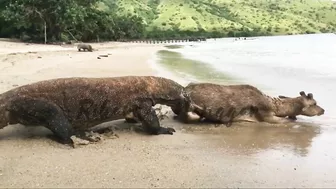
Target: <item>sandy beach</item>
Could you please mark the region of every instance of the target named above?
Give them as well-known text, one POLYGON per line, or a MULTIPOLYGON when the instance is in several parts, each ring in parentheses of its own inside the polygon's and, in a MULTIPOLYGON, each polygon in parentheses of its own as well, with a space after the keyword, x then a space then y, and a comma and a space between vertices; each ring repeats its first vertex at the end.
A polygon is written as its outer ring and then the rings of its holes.
MULTIPOLYGON (((336 183, 334 176, 335 167, 326 165, 332 165, 335 160, 330 154, 312 158, 308 153, 315 150, 332 149, 331 143, 326 142, 323 148, 312 146, 312 142, 320 133, 319 127, 310 125, 306 127, 299 124, 283 126, 254 125, 240 124, 229 128, 210 125, 182 125, 171 118, 161 121, 164 127, 174 127, 177 131, 172 135, 150 136, 130 130, 116 131, 120 138, 113 139, 105 139, 97 143, 73 148, 55 142, 46 136, 52 133, 43 127, 27 128, 20 125, 12 125, 0 130, 0 188, 15 188, 23 187, 28 188, 134 188, 184 188, 285 187, 334 187, 336 183)), ((81 76, 86 77, 100 77, 130 75, 157 75, 158 71, 151 67, 150 60, 157 51, 166 48, 161 44, 114 43, 92 43, 93 48, 98 50, 91 52, 78 52, 75 46, 44 45, 28 44, 16 42, 0 41, 0 92, 4 92, 15 87, 37 81, 52 78, 81 76), (99 59, 99 55, 109 55, 99 59)), ((121 119, 104 125, 127 125, 121 119)))

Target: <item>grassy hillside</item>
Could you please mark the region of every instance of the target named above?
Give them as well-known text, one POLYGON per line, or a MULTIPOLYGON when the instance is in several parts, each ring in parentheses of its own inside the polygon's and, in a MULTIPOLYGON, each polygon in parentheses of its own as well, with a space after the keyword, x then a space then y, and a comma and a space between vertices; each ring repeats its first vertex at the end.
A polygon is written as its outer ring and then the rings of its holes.
POLYGON ((145 19, 147 32, 154 29, 165 30, 183 30, 198 31, 202 30, 209 31, 215 31, 232 35, 237 32, 242 31, 253 31, 256 33, 266 33, 270 35, 309 33, 332 32, 336 31, 336 2, 329 0, 107 0, 98 7, 107 11, 115 12, 121 15, 138 15, 145 19))

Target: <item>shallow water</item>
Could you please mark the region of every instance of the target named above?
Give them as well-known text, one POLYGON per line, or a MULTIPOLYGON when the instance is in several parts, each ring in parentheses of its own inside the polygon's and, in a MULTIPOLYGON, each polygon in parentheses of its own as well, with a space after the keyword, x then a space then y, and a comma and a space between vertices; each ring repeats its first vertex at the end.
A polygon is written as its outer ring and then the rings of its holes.
MULTIPOLYGON (((183 85, 195 81, 229 84, 244 83, 254 85, 269 95, 298 96, 300 91, 311 92, 319 105, 325 109, 325 114, 317 117, 309 117, 299 116, 296 125, 278 126, 263 124, 235 124, 230 128, 205 125, 195 125, 181 126, 186 132, 199 134, 211 145, 216 152, 221 151, 227 155, 239 156, 244 168, 271 174, 266 176, 248 175, 254 182, 261 181, 265 183, 275 183, 271 175, 276 174, 285 178, 279 181, 284 186, 310 186, 314 187, 335 186, 334 176, 336 172, 336 152, 334 148, 336 144, 336 108, 333 102, 336 95, 335 85, 336 81, 336 34, 320 34, 316 35, 283 36, 273 37, 247 38, 247 40, 224 39, 182 44, 183 48, 174 48, 159 52, 157 58, 157 67, 170 73, 170 77, 177 78, 183 85)), ((226 158, 222 153, 218 157, 214 151, 213 157, 226 158)), ((217 168, 221 171, 228 168, 224 167, 217 168)), ((234 170, 238 172, 244 170, 234 170)))

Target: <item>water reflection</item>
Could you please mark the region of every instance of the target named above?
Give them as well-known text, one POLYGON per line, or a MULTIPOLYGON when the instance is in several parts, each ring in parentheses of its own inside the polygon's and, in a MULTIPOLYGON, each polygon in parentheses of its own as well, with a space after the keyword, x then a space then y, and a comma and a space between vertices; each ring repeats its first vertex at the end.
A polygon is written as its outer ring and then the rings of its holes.
POLYGON ((199 135, 204 140, 214 147, 221 149, 226 152, 236 155, 250 155, 258 153, 258 152, 272 149, 279 150, 287 150, 298 156, 307 156, 313 140, 316 136, 320 134, 320 128, 319 126, 306 123, 297 123, 296 124, 286 125, 278 125, 263 123, 256 124, 246 123, 237 123, 228 128, 224 126, 214 127, 216 126, 207 124, 197 125, 186 125, 180 126, 182 131, 199 135))

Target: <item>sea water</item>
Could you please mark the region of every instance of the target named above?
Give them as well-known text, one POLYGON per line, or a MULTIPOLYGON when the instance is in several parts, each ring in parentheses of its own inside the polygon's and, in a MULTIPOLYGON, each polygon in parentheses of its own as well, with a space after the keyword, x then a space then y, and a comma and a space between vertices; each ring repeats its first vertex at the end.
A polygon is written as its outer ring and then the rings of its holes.
MULTIPOLYGON (((233 183, 240 179, 244 180, 244 184, 257 183, 254 185, 259 186, 266 182, 268 186, 315 187, 330 187, 335 185, 336 155, 336 108, 335 104, 336 92, 335 88, 336 78, 336 34, 315 34, 311 35, 279 36, 273 37, 234 38, 210 40, 203 42, 180 43, 181 48, 171 48, 158 52, 154 61, 160 76, 165 76, 185 85, 191 82, 210 82, 222 84, 249 84, 258 88, 263 92, 271 96, 285 95, 291 97, 298 97, 300 91, 313 94, 318 104, 325 109, 325 115, 313 117, 298 116, 298 125, 291 127, 255 127, 251 126, 243 127, 233 124, 231 128, 210 129, 211 135, 207 134, 203 137, 205 142, 216 145, 213 155, 213 161, 219 162, 214 167, 214 171, 225 174, 232 173, 231 179, 233 183), (230 170, 225 162, 230 159, 231 155, 240 162, 230 170), (310 123, 310 125, 302 125, 301 122, 310 123), (237 172, 238 178, 234 176, 237 172), (220 154, 219 151, 226 151, 220 154)), ((190 128, 198 127, 193 124, 190 128)))
POLYGON ((249 84, 258 88, 268 95, 276 96, 281 95, 293 97, 299 96, 299 92, 313 93, 314 97, 319 105, 325 109, 325 114, 322 116, 309 118, 305 116, 305 120, 322 123, 327 126, 336 127, 336 107, 333 102, 336 97, 336 35, 332 34, 316 34, 314 35, 301 35, 266 37, 240 38, 213 39, 206 42, 183 43, 181 48, 175 48, 158 52, 158 66, 170 72, 170 76, 175 78, 184 84, 191 82, 210 82, 228 84, 249 84))

